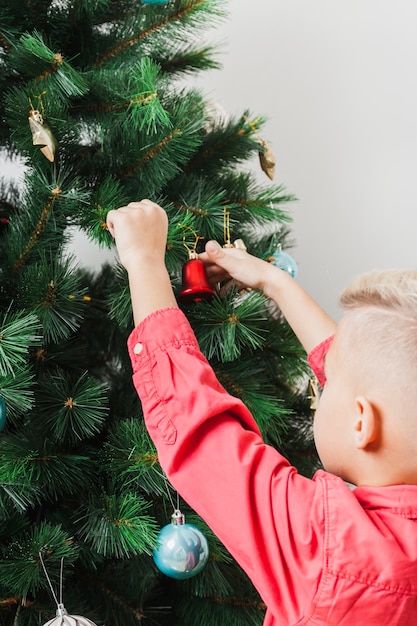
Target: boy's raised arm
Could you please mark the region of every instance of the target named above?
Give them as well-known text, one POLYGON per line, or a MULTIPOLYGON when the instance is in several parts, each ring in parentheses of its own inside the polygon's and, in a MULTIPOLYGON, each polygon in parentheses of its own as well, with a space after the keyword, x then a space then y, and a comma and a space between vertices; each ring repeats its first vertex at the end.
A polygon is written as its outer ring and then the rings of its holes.
MULTIPOLYGON (((163 308, 178 306, 171 285, 169 276, 165 266, 165 254, 168 223, 166 212, 158 205, 148 200, 142 200, 108 213, 107 222, 109 230, 115 238, 120 260, 128 272, 134 320, 137 326, 148 314, 163 308)), ((248 254, 245 250, 236 248, 222 248, 217 242, 209 241, 206 245, 206 251, 198 256, 205 262, 209 278, 213 281, 220 281, 226 278, 231 278, 247 286, 263 291, 265 295, 275 301, 307 352, 335 332, 336 323, 292 277, 284 271, 263 260, 248 254)))
POLYGON ((109 212, 107 218, 107 225, 110 232, 115 239, 120 261, 128 273, 134 321, 136 326, 151 313, 157 310, 169 307, 178 307, 172 288, 169 276, 165 266, 165 254, 168 222, 166 212, 158 205, 148 200, 142 200, 109 212))
POLYGON ((213 240, 206 243, 206 251, 198 257, 205 262, 209 279, 219 281, 230 278, 246 286, 263 291, 265 295, 275 301, 307 352, 309 352, 320 343, 335 332, 336 323, 316 302, 289 274, 277 267, 263 260, 251 255, 239 248, 223 248, 213 240))

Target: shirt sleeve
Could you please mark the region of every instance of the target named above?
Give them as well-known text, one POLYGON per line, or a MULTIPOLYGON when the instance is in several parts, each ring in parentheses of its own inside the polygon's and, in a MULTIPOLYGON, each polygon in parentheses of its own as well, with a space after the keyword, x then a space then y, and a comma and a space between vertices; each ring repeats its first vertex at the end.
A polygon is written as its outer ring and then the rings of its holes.
POLYGON ((186 318, 178 308, 159 310, 146 318, 131 334, 128 344, 133 367, 133 380, 141 401, 147 428, 157 448, 160 463, 173 486, 186 501, 210 526, 248 575, 273 614, 285 616, 289 623, 294 623, 307 612, 316 591, 323 565, 323 500, 320 482, 302 477, 277 450, 265 444, 250 412, 240 400, 228 394, 218 381, 210 365, 200 351, 194 334, 186 318))
POLYGON ((316 376, 321 386, 324 387, 326 380, 325 372, 324 367, 324 360, 327 353, 334 339, 334 335, 332 335, 319 344, 310 352, 308 356, 308 360, 309 364, 316 376))

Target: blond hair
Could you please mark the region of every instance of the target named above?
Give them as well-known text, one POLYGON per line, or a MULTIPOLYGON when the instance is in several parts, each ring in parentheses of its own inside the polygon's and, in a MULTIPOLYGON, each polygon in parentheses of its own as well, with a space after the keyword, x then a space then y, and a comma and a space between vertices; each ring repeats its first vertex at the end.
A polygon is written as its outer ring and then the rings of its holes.
POLYGON ((411 269, 407 270, 375 270, 362 275, 357 278, 343 290, 338 301, 345 310, 349 310, 363 306, 371 306, 393 311, 402 312, 408 311, 409 313, 417 315, 417 269, 411 269))
POLYGON ((361 275, 345 288, 339 297, 339 303, 346 312, 345 318, 350 329, 348 340, 354 353, 351 357, 356 361, 350 364, 358 368, 358 375, 364 376, 367 381, 372 379, 380 385, 395 386, 399 393, 407 393, 417 401, 417 269, 408 270, 377 270, 361 275))

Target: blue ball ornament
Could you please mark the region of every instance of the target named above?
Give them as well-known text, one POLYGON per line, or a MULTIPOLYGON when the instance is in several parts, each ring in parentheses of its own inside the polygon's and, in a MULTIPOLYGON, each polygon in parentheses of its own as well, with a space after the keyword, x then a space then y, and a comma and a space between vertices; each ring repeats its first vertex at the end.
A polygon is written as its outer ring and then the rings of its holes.
POLYGON ((298 267, 296 262, 293 257, 289 254, 285 252, 280 249, 278 249, 275 253, 271 255, 270 260, 272 264, 281 269, 287 272, 292 278, 296 279, 298 275, 298 267))
POLYGON ((167 4, 168 2, 168 0, 140 0, 145 4, 154 4, 158 5, 167 4))
POLYGON ((171 523, 162 528, 157 537, 157 546, 153 553, 154 562, 159 570, 167 576, 178 580, 182 580, 190 578, 200 573, 204 568, 207 562, 209 554, 209 550, 207 540, 201 531, 195 526, 191 524, 185 523, 185 519, 180 511, 175 511, 171 518, 171 523))

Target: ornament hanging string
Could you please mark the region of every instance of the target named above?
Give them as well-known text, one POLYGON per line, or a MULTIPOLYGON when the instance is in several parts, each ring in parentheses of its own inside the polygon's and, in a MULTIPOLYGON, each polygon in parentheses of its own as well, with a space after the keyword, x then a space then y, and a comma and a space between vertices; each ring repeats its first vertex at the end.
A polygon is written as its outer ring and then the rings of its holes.
POLYGON ((35 96, 34 97, 38 99, 38 103, 39 105, 36 110, 35 108, 30 97, 28 97, 29 103, 31 107, 31 111, 40 110, 42 117, 46 116, 45 115, 45 111, 42 99, 42 96, 46 94, 46 91, 44 91, 40 94, 35 96))
POLYGON ((231 243, 230 226, 230 213, 227 209, 227 205, 224 208, 224 241, 223 248, 239 248, 245 250, 247 250, 245 243, 242 239, 238 239, 231 243))
POLYGON ((168 496, 169 499, 174 512, 179 510, 180 508, 179 504, 180 496, 179 498, 179 494, 176 490, 176 501, 177 499, 176 507, 169 488, 171 486, 169 482, 165 473, 166 472, 162 472, 162 477, 163 477, 168 496))
POLYGON ((232 243, 231 244, 230 231, 230 213, 227 209, 227 205, 224 208, 224 243, 223 247, 234 247, 232 243))
POLYGON ((64 557, 61 558, 60 577, 60 596, 59 603, 56 595, 54 590, 49 576, 44 563, 41 552, 39 552, 39 556, 41 564, 49 585, 53 598, 57 605, 58 606, 63 604, 63 567, 64 557))
POLYGON ((63 603, 63 564, 64 558, 61 558, 60 581, 60 600, 58 600, 54 590, 43 560, 41 552, 39 552, 40 561, 54 599, 57 605, 56 616, 45 624, 42 626, 72 626, 75 624, 78 626, 96 626, 96 624, 87 618, 77 615, 69 615, 63 603))
POLYGON ((183 244, 184 246, 187 250, 189 254, 189 259, 196 258, 198 256, 196 251, 199 240, 201 240, 205 238, 203 237, 198 235, 191 227, 183 225, 184 224, 178 224, 179 226, 185 230, 190 231, 192 232, 195 238, 194 244, 192 248, 187 244, 186 239, 186 234, 184 234, 183 239, 183 244))

